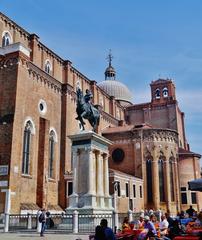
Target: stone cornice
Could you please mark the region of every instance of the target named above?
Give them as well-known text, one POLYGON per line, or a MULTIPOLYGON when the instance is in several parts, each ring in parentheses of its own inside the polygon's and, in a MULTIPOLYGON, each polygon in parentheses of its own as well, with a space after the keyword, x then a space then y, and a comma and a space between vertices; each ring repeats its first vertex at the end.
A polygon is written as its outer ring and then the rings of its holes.
POLYGON ((167 129, 146 129, 148 130, 143 130, 143 140, 156 141, 165 141, 178 143, 178 133, 176 131, 167 129))
POLYGON ((47 47, 41 42, 39 42, 38 45, 38 47, 47 52, 47 54, 48 54, 52 57, 56 59, 58 60, 56 61, 59 61, 61 65, 64 65, 65 61, 58 55, 52 51, 52 50, 47 47))
POLYGON ((101 114, 104 120, 107 121, 112 124, 116 126, 120 125, 119 124, 119 120, 118 120, 111 115, 103 111, 101 111, 101 114))
POLYGON ((49 87, 59 93, 62 93, 62 83, 61 83, 51 76, 46 73, 42 70, 32 63, 31 62, 27 62, 27 66, 30 76, 32 76, 34 80, 40 81, 42 82, 49 87))
POLYGON ((150 141, 155 142, 162 141, 173 142, 178 143, 178 134, 175 130, 165 129, 157 129, 151 128, 153 129, 147 129, 135 130, 131 131, 133 132, 133 137, 136 139, 141 139, 145 141, 150 141))
POLYGON ((29 39, 30 35, 28 32, 17 24, 2 13, 0 11, 0 18, 9 25, 15 29, 23 35, 29 39))
POLYGON ((126 111, 144 110, 149 109, 162 109, 166 106, 168 107, 172 105, 176 105, 178 104, 177 100, 172 100, 172 101, 170 100, 169 102, 161 103, 156 103, 154 104, 150 102, 138 104, 135 104, 131 106, 128 106, 126 109, 126 111))

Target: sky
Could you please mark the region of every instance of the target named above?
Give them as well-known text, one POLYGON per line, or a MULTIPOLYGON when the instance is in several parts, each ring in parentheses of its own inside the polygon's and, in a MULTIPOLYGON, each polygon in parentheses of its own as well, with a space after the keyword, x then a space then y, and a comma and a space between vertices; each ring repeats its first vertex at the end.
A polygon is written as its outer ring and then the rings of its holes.
POLYGON ((99 82, 104 80, 104 72, 107 65, 106 58, 110 48, 114 57, 112 64, 115 68, 117 73, 117 80, 119 80, 128 86, 134 95, 133 103, 139 103, 151 101, 150 92, 150 82, 159 78, 172 78, 176 86, 176 93, 180 108, 185 114, 186 135, 192 151, 202 154, 202 33, 202 0, 196 0, 108 0, 5 0, 0 0, 0 11, 2 12, 30 33, 36 33, 42 42, 64 59, 70 60, 76 68, 90 79, 99 82))

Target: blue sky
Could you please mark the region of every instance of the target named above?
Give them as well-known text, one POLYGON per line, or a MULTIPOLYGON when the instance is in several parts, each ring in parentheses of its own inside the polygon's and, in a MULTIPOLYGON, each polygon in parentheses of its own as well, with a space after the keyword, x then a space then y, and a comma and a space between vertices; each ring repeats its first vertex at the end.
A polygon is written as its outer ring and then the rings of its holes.
POLYGON ((71 60, 75 66, 83 73, 90 78, 99 82, 104 79, 104 71, 107 65, 106 58, 109 49, 111 49, 114 57, 113 64, 117 72, 117 78, 128 86, 133 93, 135 103, 145 102, 150 101, 150 82, 160 77, 165 78, 172 78, 176 85, 176 90, 181 110, 185 112, 185 121, 187 138, 191 146, 191 150, 202 154, 202 33, 202 0, 171 0, 167 1, 159 0, 76 0, 72 1, 68 0, 0 0, 0 11, 8 16, 29 32, 38 34, 42 42, 52 49, 63 58, 71 60))

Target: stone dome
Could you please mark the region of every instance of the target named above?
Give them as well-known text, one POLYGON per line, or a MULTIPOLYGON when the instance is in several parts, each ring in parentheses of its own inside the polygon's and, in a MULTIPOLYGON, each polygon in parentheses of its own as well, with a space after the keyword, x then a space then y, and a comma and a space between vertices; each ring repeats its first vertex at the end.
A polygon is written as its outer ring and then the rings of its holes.
POLYGON ((115 97, 115 99, 119 101, 123 107, 131 104, 132 102, 132 95, 128 88, 122 83, 118 81, 114 80, 116 79, 116 72, 114 68, 111 63, 113 57, 111 54, 111 49, 110 52, 107 58, 109 62, 109 64, 105 71, 105 81, 98 83, 98 86, 103 90, 109 95, 115 97))
POLYGON ((98 82, 98 86, 108 94, 108 95, 116 97, 115 98, 115 99, 121 101, 131 103, 132 101, 132 95, 128 88, 122 83, 118 81, 114 80, 106 80, 99 83, 98 82))

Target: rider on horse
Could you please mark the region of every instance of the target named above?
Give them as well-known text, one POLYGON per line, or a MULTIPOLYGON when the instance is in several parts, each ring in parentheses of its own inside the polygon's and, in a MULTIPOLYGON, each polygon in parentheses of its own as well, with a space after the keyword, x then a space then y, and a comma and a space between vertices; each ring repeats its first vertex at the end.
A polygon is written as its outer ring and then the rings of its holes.
POLYGON ((83 118, 88 120, 93 128, 93 130, 94 132, 99 124, 100 114, 98 109, 92 103, 93 94, 92 93, 88 88, 86 91, 86 93, 84 97, 83 94, 79 86, 76 90, 77 94, 77 106, 76 111, 78 115, 76 119, 77 120, 79 120, 82 126, 83 130, 85 129, 84 127, 85 123, 83 120, 83 118))
POLYGON ((88 116, 89 114, 90 113, 88 112, 93 113, 92 106, 92 101, 91 103, 93 96, 93 95, 91 91, 92 90, 86 89, 86 95, 84 97, 85 102, 88 106, 88 109, 89 111, 85 111, 86 112, 82 113, 82 117, 84 117, 84 118, 88 116))

